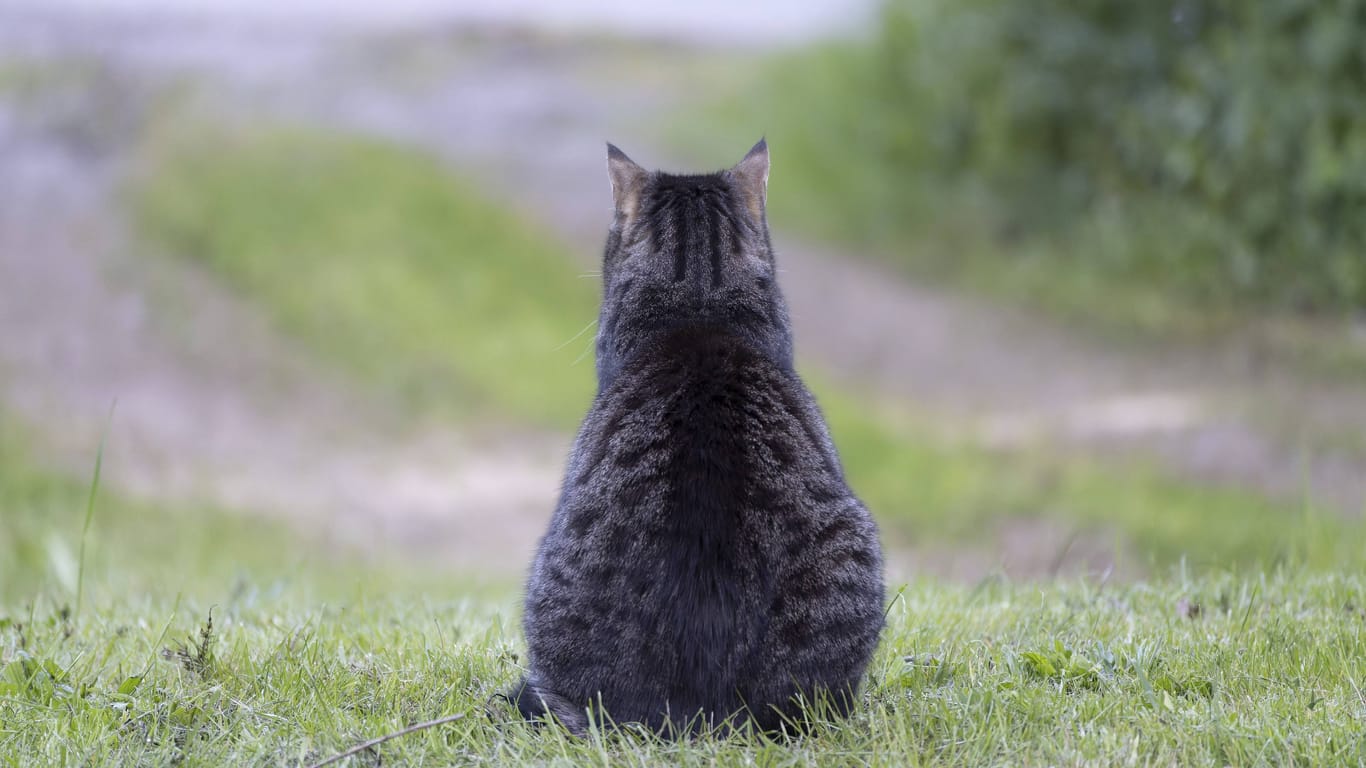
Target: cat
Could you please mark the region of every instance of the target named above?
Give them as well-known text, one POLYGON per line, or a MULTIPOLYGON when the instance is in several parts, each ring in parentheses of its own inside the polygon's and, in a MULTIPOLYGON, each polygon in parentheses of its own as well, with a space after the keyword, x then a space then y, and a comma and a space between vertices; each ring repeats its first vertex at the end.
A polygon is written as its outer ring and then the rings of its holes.
POLYGON ((523 624, 529 651, 527 676, 507 696, 529 720, 551 714, 574 734, 585 734, 591 718, 615 724, 639 723, 656 732, 679 734, 747 724, 769 732, 804 723, 803 711, 819 700, 838 715, 848 713, 883 626, 882 557, 874 519, 849 488, 822 415, 794 369, 792 336, 765 217, 769 151, 763 139, 734 168, 704 176, 647 172, 609 143, 608 166, 615 210, 603 258, 603 295, 596 346, 598 390, 571 451, 557 508, 535 556, 527 584, 523 624))

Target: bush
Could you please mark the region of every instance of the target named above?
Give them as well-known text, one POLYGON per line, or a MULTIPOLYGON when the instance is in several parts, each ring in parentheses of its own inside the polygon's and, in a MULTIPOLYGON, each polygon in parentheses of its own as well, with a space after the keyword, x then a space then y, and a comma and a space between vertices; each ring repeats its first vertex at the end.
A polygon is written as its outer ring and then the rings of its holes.
MULTIPOLYGON (((987 198, 997 231, 1054 235, 1100 219, 1110 248, 1090 254, 1088 268, 1170 283, 1190 298, 1273 306, 1313 313, 1366 308, 1366 44, 1366 0, 1185 0, 1151 3, 1082 0, 891 0, 871 53, 865 53, 864 102, 856 144, 900 183, 970 190, 987 198)), ((924 221, 936 211, 895 210, 935 199, 961 202, 962 197, 908 193, 885 196, 889 221, 924 221)))

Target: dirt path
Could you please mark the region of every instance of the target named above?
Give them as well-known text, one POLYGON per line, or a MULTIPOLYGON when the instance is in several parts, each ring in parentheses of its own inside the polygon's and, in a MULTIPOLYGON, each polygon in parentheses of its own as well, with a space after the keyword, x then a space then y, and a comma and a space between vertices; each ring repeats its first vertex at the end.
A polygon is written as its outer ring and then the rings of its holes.
MULTIPOLYGON (((434 149, 564 236, 591 266, 608 212, 601 143, 611 137, 645 164, 671 166, 651 117, 670 107, 697 49, 592 43, 509 32, 356 38, 313 32, 182 26, 119 28, 104 24, 45 26, 37 22, 0 40, 32 57, 90 59, 98 76, 48 94, 49 103, 18 105, 0 98, 0 387, 6 407, 40 430, 48 454, 83 473, 113 398, 118 398, 107 477, 131 491, 170 500, 196 499, 292 517, 342 543, 420 551, 477 568, 518 573, 553 503, 565 437, 532 434, 497 440, 434 429, 415 435, 274 333, 260 316, 190 269, 139 258, 112 197, 121 149, 138 129, 141 111, 165 85, 188 79, 228 114, 286 117, 369 132, 434 149)), ((1366 460, 1349 448, 1366 430, 1366 396, 1345 386, 1311 384, 1285 371, 1253 371, 1242 350, 1118 350, 1044 322, 922 286, 780 232, 776 233, 801 349, 811 365, 893 403, 906 404, 957 434, 1007 447, 1038 442, 1159 459, 1181 473, 1297 497, 1304 489, 1340 510, 1359 513, 1366 498, 1366 460)), ((1001 552, 965 553, 942 570, 970 578, 1008 559, 1012 540, 1047 552, 1032 529, 1007 537, 1001 552)), ((1049 557, 1034 566, 1017 557, 1012 572, 1024 575, 1058 566, 1049 557)), ((782 148, 775 146, 773 184, 782 184, 782 148)))

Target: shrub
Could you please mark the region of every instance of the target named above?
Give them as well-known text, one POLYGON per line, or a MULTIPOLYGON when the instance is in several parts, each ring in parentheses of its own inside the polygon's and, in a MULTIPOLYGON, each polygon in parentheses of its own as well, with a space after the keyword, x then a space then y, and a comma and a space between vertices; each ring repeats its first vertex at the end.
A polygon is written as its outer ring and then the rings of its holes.
MULTIPOLYGON (((1123 242, 1087 266, 1170 283, 1187 296, 1316 312, 1366 308, 1366 44, 1366 0, 1180 0, 1150 4, 1109 0, 890 0, 872 50, 862 54, 864 111, 856 144, 900 183, 967 189, 987 197, 998 231, 1054 234, 1099 216, 1123 242)), ((884 197, 889 208, 955 198, 908 193, 884 197)), ((910 211, 891 211, 889 221, 914 221, 910 211)))

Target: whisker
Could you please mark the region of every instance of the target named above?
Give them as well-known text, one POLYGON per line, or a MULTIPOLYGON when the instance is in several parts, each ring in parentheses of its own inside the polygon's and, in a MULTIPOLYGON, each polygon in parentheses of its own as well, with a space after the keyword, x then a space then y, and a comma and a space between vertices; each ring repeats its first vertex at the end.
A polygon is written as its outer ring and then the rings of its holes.
POLYGON ((597 339, 596 334, 590 342, 573 362, 570 366, 576 366, 587 356, 590 351, 594 349, 597 339))
POLYGON ((598 319, 594 318, 578 332, 568 339, 554 348, 551 352, 557 352, 576 340, 597 323, 598 319))

